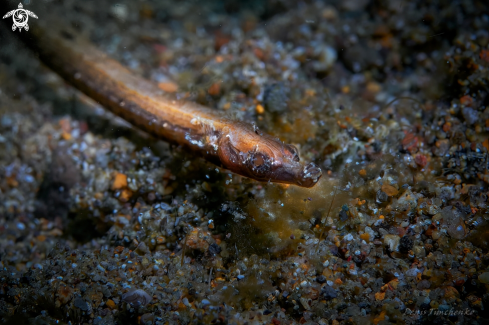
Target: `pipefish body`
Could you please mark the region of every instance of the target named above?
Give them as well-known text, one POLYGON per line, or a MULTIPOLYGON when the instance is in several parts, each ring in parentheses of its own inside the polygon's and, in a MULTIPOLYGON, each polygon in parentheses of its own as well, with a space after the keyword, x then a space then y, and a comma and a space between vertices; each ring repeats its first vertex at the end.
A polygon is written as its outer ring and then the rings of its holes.
POLYGON ((195 103, 177 99, 170 94, 166 94, 154 84, 134 74, 77 34, 69 31, 65 25, 61 30, 53 22, 33 22, 28 33, 22 33, 23 42, 36 52, 41 61, 75 87, 111 111, 134 125, 158 138, 184 146, 208 160, 234 173, 260 181, 293 184, 304 187, 313 187, 322 175, 321 169, 313 163, 306 164, 301 162, 297 149, 292 145, 287 144, 262 132, 256 127, 247 123, 231 120, 220 115, 211 109, 195 103))

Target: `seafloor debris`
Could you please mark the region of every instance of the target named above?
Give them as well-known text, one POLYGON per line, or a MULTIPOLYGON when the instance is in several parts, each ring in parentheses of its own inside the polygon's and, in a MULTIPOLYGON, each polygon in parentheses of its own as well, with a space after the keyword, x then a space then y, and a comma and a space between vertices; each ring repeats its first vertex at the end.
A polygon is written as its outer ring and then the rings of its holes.
POLYGON ((151 302, 152 298, 151 296, 147 294, 144 290, 140 289, 135 289, 129 291, 122 295, 122 297, 121 297, 123 301, 128 303, 132 306, 135 307, 144 306, 151 302))
POLYGON ((487 2, 463 1, 455 3, 347 1, 338 6, 317 2, 283 1, 255 2, 252 12, 244 2, 177 2, 128 2, 122 7, 75 1, 56 2, 52 10, 69 18, 100 47, 135 72, 153 79, 164 90, 224 111, 234 118, 250 121, 284 141, 295 144, 303 159, 312 161, 325 170, 323 178, 311 189, 254 182, 219 169, 135 130, 77 94, 12 41, 0 49, 0 320, 13 323, 142 324, 287 324, 488 323, 489 249, 487 200, 489 189, 488 31, 487 2))

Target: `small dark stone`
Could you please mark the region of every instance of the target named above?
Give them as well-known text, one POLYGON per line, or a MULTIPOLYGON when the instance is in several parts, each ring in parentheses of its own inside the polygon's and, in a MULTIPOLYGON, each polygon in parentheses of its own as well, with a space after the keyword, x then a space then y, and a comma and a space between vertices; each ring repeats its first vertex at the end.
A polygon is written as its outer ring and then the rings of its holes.
POLYGON ((468 107, 464 107, 462 110, 462 114, 465 119, 465 120, 468 125, 472 125, 478 121, 479 119, 479 112, 476 110, 472 108, 468 107))
POLYGON ((377 191, 376 195, 376 199, 377 203, 382 203, 387 201, 388 199, 388 195, 384 192, 382 190, 378 190, 380 191, 377 191))
POLYGON ((452 143, 459 145, 460 144, 466 140, 466 136, 465 136, 464 132, 458 129, 453 131, 450 141, 451 139, 452 143))
POLYGON ((335 289, 328 285, 326 285, 322 287, 321 294, 325 299, 333 299, 337 297, 337 293, 335 289))
MULTIPOLYGON (((104 308, 106 309, 102 309, 100 312, 100 316, 104 317, 109 313, 110 313, 111 310, 108 308, 104 308)), ((95 323, 95 320, 94 321, 95 323)))
POLYGON ((357 256, 358 255, 354 255, 352 259, 357 265, 358 266, 360 266, 365 260, 366 255, 363 252, 362 254, 357 256))
POLYGON ((316 276, 316 281, 321 284, 325 283, 326 282, 326 278, 322 275, 321 275, 317 277, 316 276))
POLYGON ((408 236, 403 236, 400 240, 399 247, 400 248, 398 248, 400 252, 405 254, 409 252, 413 247, 413 240, 408 236))
POLYGON ((80 292, 84 293, 87 289, 87 284, 84 282, 82 282, 78 285, 80 292))
POLYGON ((288 98, 287 94, 288 90, 283 83, 279 82, 279 83, 265 86, 264 99, 265 106, 271 113, 284 113, 287 109, 288 98))
POLYGON ((263 315, 268 315, 272 313, 273 312, 269 310, 265 310, 263 313, 263 315))
POLYGON ((86 302, 81 297, 77 296, 74 300, 74 306, 84 311, 87 311, 89 308, 86 302))
POLYGON ((418 290, 422 290, 429 289, 431 285, 431 283, 427 280, 426 279, 421 281, 417 284, 417 288, 418 290))
POLYGON ((219 254, 220 253, 222 249, 221 250, 220 246, 215 243, 213 243, 209 245, 208 251, 211 256, 215 256, 219 254))
POLYGON ((122 295, 122 300, 134 307, 138 308, 140 306, 144 306, 148 304, 153 298, 147 293, 144 290, 140 289, 132 289, 122 295))
POLYGON ((332 255, 338 256, 338 247, 336 245, 332 245, 328 248, 330 248, 330 251, 332 255))
MULTIPOLYGON (((455 207, 461 212, 465 214, 471 214, 471 210, 470 206, 468 206, 464 205, 464 203, 460 201, 457 201, 453 203, 454 208, 455 207)), ((469 196, 471 195, 471 191, 476 193, 477 196, 478 192, 475 186, 473 186, 469 188, 469 196), (475 191, 473 190, 471 189, 475 189, 475 191)))
POLYGON ((339 214, 339 217, 340 221, 346 221, 348 219, 348 215, 346 211, 345 210, 341 210, 339 214))
POLYGON ((166 203, 162 202, 160 202, 160 208, 165 211, 171 211, 172 209, 172 207, 166 203))
POLYGON ((359 308, 364 308, 368 306, 366 302, 360 302, 358 305, 359 308))
POLYGON ((371 146, 374 150, 374 152, 380 152, 382 148, 382 144, 378 141, 374 141, 371 145, 371 146))
POLYGON ((342 303, 338 305, 337 306, 336 308, 338 308, 336 309, 340 311, 345 309, 349 306, 345 303, 342 303))

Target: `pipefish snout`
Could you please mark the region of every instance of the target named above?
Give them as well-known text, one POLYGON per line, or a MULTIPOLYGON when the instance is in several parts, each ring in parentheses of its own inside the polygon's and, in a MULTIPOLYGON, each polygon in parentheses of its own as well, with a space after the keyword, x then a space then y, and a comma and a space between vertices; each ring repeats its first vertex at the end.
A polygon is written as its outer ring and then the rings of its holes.
POLYGON ((132 73, 116 61, 110 58, 81 37, 70 31, 63 24, 61 29, 51 20, 47 27, 41 21, 30 30, 28 35, 20 35, 28 46, 34 49, 43 62, 72 85, 101 104, 109 110, 143 130, 157 137, 186 147, 208 160, 237 174, 260 181, 293 184, 305 187, 313 187, 322 175, 321 169, 312 163, 304 164, 300 159, 296 148, 266 134, 249 124, 224 118, 213 110, 198 104, 177 99, 165 93, 152 83, 132 73))
POLYGON ((311 187, 315 185, 322 174, 320 168, 313 163, 305 165, 301 163, 297 148, 295 146, 287 144, 260 131, 256 126, 247 124, 242 122, 235 122, 227 126, 223 130, 223 135, 220 140, 220 146, 218 152, 221 161, 230 170, 238 174, 261 181, 269 181, 283 183, 294 184, 305 187, 311 187))

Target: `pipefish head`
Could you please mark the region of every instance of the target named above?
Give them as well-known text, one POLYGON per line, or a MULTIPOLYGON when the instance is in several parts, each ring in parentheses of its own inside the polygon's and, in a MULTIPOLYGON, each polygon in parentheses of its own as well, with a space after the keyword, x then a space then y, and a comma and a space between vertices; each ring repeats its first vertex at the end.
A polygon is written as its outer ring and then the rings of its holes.
POLYGON ((305 164, 301 162, 297 148, 292 145, 286 144, 281 141, 261 132, 256 126, 236 122, 231 126, 224 128, 219 144, 218 153, 223 167, 241 175, 257 180, 266 182, 270 181, 279 183, 294 184, 304 187, 310 187, 314 186, 322 175, 321 169, 313 163, 305 164))

